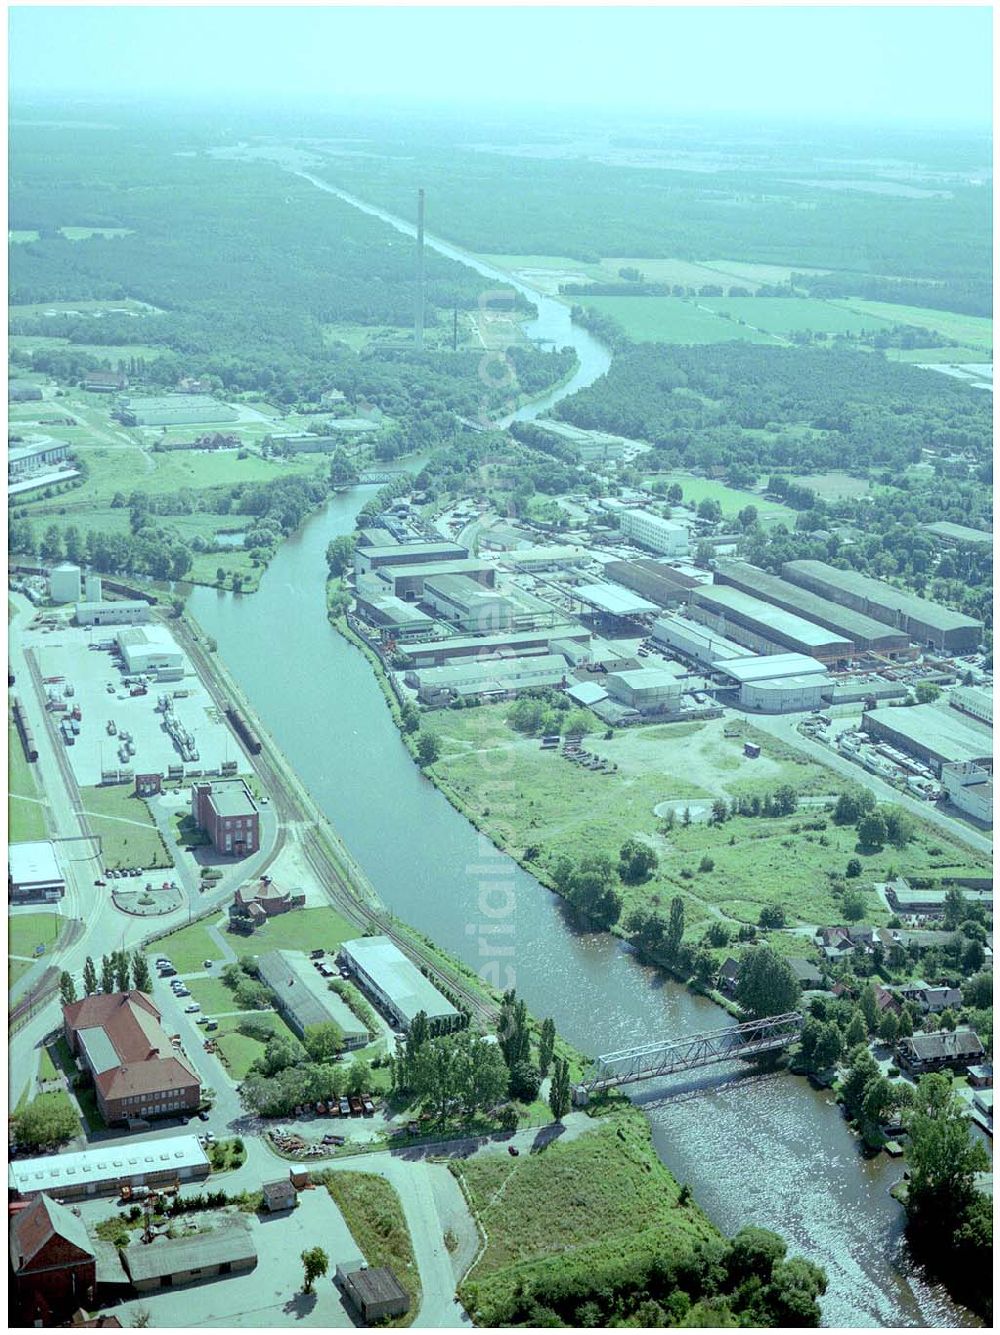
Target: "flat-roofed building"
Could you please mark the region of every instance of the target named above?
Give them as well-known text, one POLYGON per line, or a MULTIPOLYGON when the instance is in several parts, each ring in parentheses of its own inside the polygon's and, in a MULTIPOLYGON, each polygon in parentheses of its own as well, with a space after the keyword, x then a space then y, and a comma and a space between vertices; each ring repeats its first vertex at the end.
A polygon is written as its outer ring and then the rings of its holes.
POLYGON ((710 667, 720 663, 753 656, 752 651, 744 645, 737 644, 720 633, 678 614, 659 618, 653 622, 650 635, 657 645, 668 649, 686 659, 704 666, 710 667))
POLYGON ((376 579, 384 593, 386 589, 396 596, 406 599, 419 599, 423 592, 426 580, 430 578, 436 579, 446 575, 464 576, 487 588, 496 587, 496 567, 473 558, 444 561, 418 563, 409 565, 384 565, 377 568, 373 575, 359 577, 359 583, 363 586, 372 587, 376 579))
POLYGON ((92 1076, 101 1115, 107 1123, 168 1115, 176 1116, 197 1109, 201 1095, 201 1081, 179 1049, 173 1046, 160 1021, 160 1013, 150 997, 139 990, 127 992, 96 994, 63 1008, 64 1033, 71 1052, 78 1057, 83 1068, 92 1076))
POLYGON ((718 664, 718 671, 741 685, 761 681, 795 677, 814 676, 828 681, 828 677, 825 665, 817 659, 798 653, 769 655, 749 655, 736 659, 727 660, 718 664))
POLYGON ((13 902, 39 901, 50 902, 58 901, 65 893, 66 883, 57 858, 54 844, 49 841, 29 841, 8 845, 8 877, 9 899, 13 902))
MULTIPOLYGON (((912 887, 903 877, 886 883, 886 898, 891 908, 899 914, 932 917, 943 916, 948 898, 948 890, 941 888, 912 887)), ((980 905, 992 915, 993 898, 992 889, 977 889, 962 887, 962 894, 968 904, 980 905)))
POLYGON ((154 624, 145 626, 134 626, 118 632, 115 638, 125 663, 126 671, 131 674, 151 674, 161 678, 163 673, 172 678, 176 673, 183 673, 185 658, 175 639, 166 627, 154 624))
POLYGON ((938 521, 921 526, 924 530, 936 538, 944 545, 953 546, 966 545, 993 548, 993 533, 946 521, 938 521))
POLYGON ((209 1176, 210 1166, 208 1158, 196 1135, 187 1135, 105 1146, 100 1144, 82 1151, 68 1151, 36 1158, 12 1160, 8 1169, 9 1191, 18 1199, 30 1199, 42 1193, 65 1200, 118 1194, 122 1185, 153 1186, 202 1180, 209 1176))
POLYGON ((501 630, 511 626, 514 616, 514 606, 511 600, 490 588, 486 588, 468 576, 459 574, 444 574, 436 576, 428 575, 424 581, 422 600, 425 605, 460 629, 468 632, 501 630))
POLYGON ((760 653, 795 652, 829 663, 850 659, 856 651, 850 641, 814 623, 727 585, 711 585, 692 590, 686 610, 689 616, 760 653))
POLYGON ((617 619, 630 619, 656 614, 659 610, 658 605, 638 595, 633 591, 621 585, 603 582, 578 585, 567 591, 570 598, 586 605, 604 616, 617 619))
POLYGON ((342 1035, 344 1049, 363 1047, 368 1041, 368 1030, 337 994, 329 989, 327 982, 303 953, 283 950, 273 950, 261 954, 256 961, 260 978, 275 995, 278 1010, 299 1038, 304 1038, 308 1030, 320 1024, 333 1023, 342 1035))
POLYGON ((196 781, 192 786, 191 810, 193 819, 198 828, 205 831, 218 852, 238 857, 245 857, 257 852, 260 846, 259 809, 244 779, 238 778, 196 781))
POLYGON ((941 781, 949 799, 957 808, 986 826, 993 825, 992 774, 986 768, 971 762, 946 763, 941 766, 941 781))
POLYGON ((496 699, 511 698, 522 690, 548 686, 561 686, 566 682, 567 666, 565 658, 558 654, 538 654, 526 657, 475 659, 461 659, 454 662, 446 661, 439 666, 420 669, 407 669, 403 677, 406 685, 417 690, 420 701, 427 704, 445 703, 452 698, 484 697, 496 699))
POLYGON ((70 451, 70 446, 67 442, 48 439, 9 448, 8 453, 8 477, 14 480, 54 466, 66 460, 70 451))
POLYGON ((905 633, 854 610, 833 602, 797 585, 781 579, 746 562, 721 558, 715 564, 715 580, 717 584, 729 585, 786 611, 803 617, 851 642, 860 651, 874 651, 892 658, 909 651, 909 638, 905 633))
POLYGON ((383 594, 356 590, 355 601, 358 614, 372 625, 389 632, 397 639, 407 639, 413 637, 424 637, 433 631, 435 623, 433 618, 414 604, 387 593, 383 594))
POLYGON ((456 1009, 387 936, 371 936, 344 942, 340 950, 340 958, 361 986, 382 1008, 399 1027, 407 1030, 417 1014, 423 1010, 433 1028, 446 1029, 453 1027, 460 1015, 456 1009))
POLYGON ((977 729, 962 721, 956 711, 938 708, 934 703, 904 707, 884 707, 864 712, 862 719, 862 729, 869 734, 923 760, 939 775, 943 764, 970 761, 982 766, 992 766, 992 739, 986 731, 977 729))
POLYGON ((440 639, 407 643, 400 651, 406 656, 408 665, 417 669, 441 665, 452 660, 464 658, 478 659, 483 662, 508 657, 548 654, 551 643, 566 641, 589 645, 591 641, 591 632, 577 623, 566 623, 541 630, 515 631, 493 635, 444 637, 440 639))
POLYGON ((660 517, 645 509, 628 507, 619 501, 606 499, 601 502, 603 508, 610 511, 622 534, 630 539, 637 545, 664 556, 678 558, 687 555, 689 548, 689 532, 687 528, 673 520, 660 517))
POLYGON ((820 708, 832 688, 832 682, 828 676, 806 675, 759 679, 740 686, 739 704, 746 709, 767 713, 784 713, 813 711, 820 708))
POLYGON ((410 1298, 391 1270, 385 1267, 348 1266, 338 1265, 336 1276, 345 1294, 361 1317, 365 1326, 404 1314, 409 1310, 410 1298))
POLYGON ((973 651, 979 646, 983 630, 982 622, 852 570, 841 569, 815 559, 785 562, 781 569, 784 578, 821 596, 849 607, 904 631, 914 640, 945 652, 960 653, 973 651))
POLYGON ((949 694, 949 703, 958 710, 992 727, 993 699, 992 691, 983 688, 960 686, 951 690, 949 694))
POLYGON ((451 541, 438 542, 387 543, 382 546, 359 547, 355 554, 355 570, 361 574, 367 574, 384 565, 402 566, 443 561, 463 560, 469 557, 469 549, 451 541))
POLYGON ((210 424, 237 421, 239 416, 238 412, 228 405, 206 395, 180 394, 160 396, 124 396, 116 409, 116 414, 125 426, 150 427, 196 424, 210 424))
POLYGON ((123 600, 111 602, 95 601, 78 602, 75 606, 74 617, 78 625, 95 625, 99 626, 148 623, 150 619, 150 605, 142 600, 123 600))
POLYGON ((583 547, 570 544, 565 545, 535 546, 505 551, 498 558, 500 564, 512 571, 543 571, 578 566, 585 563, 591 559, 590 553, 583 547))
POLYGON ((661 561, 650 559, 618 560, 607 563, 604 568, 605 576, 617 584, 628 588, 654 603, 660 608, 675 607, 686 601, 689 590, 698 587, 699 581, 661 561))
POLYGON ((679 709, 683 688, 681 680, 685 673, 679 666, 667 664, 662 667, 608 673, 604 685, 612 699, 644 715, 674 712, 679 709))

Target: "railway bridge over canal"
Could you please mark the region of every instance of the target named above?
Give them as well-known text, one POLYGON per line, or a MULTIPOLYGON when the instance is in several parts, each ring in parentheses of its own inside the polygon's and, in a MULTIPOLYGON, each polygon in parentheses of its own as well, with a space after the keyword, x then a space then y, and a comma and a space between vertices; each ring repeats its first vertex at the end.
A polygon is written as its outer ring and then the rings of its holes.
POLYGON ((789 1012, 685 1038, 663 1040, 600 1056, 576 1089, 574 1102, 585 1105, 590 1095, 621 1086, 781 1050, 798 1039, 803 1025, 803 1015, 798 1012, 789 1012))

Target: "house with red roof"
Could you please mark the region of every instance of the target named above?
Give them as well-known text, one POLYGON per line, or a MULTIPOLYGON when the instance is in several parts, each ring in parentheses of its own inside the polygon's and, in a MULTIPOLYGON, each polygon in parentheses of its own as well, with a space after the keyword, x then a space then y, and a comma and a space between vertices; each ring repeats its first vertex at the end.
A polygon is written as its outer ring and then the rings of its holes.
POLYGON ((54 1326, 80 1308, 93 1306, 96 1286, 96 1253, 83 1222, 69 1209, 43 1194, 34 1198, 29 1205, 11 1216, 9 1237, 11 1292, 11 1314, 16 1325, 54 1326))

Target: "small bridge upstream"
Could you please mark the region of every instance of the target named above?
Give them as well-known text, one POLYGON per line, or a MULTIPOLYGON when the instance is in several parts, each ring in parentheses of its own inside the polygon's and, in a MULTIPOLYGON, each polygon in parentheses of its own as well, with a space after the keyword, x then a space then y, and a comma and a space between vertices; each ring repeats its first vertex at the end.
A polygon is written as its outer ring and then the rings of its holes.
POLYGON ((789 1012, 678 1040, 665 1040, 600 1056, 576 1089, 574 1102, 584 1105, 591 1094, 617 1087, 781 1050, 799 1038, 803 1024, 803 1015, 798 1012, 789 1012))

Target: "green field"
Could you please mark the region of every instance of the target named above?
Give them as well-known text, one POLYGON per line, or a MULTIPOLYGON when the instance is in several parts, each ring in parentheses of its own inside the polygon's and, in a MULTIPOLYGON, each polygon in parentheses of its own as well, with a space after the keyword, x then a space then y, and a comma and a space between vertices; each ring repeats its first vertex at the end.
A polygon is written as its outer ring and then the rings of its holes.
POLYGON ((892 324, 906 324, 935 331, 970 349, 979 350, 981 360, 991 359, 993 340, 993 323, 989 318, 890 303, 850 298, 827 303, 864 316, 880 319, 892 324))
MULTIPOLYGON (((233 991, 219 978, 188 979, 187 985, 192 993, 192 1000, 200 1004, 204 1013, 210 1016, 218 1016, 242 1010, 235 999, 233 991)), ((211 953, 203 956, 199 964, 213 957, 211 953)), ((220 967, 217 958, 214 967, 220 967)))
POLYGON ((875 332, 888 327, 887 321, 871 312, 863 313, 820 299, 809 298, 727 297, 699 297, 700 304, 732 319, 780 336, 799 331, 825 332, 829 334, 875 332))
MULTIPOLYGON (((167 349, 162 345, 144 344, 141 340, 142 326, 137 322, 135 343, 125 344, 82 343, 72 342, 66 338, 43 335, 23 334, 11 334, 8 340, 10 348, 30 351, 65 348, 90 355, 102 361, 110 362, 112 366, 131 357, 140 357, 150 360, 162 355, 167 349)), ((58 407, 61 401, 56 401, 58 407)))
POLYGON ((249 1012, 244 1016, 229 1016, 219 1021, 219 1029, 213 1035, 226 1059, 227 1071, 232 1079, 238 1081, 245 1078, 254 1062, 264 1052, 265 1044, 255 1038, 239 1033, 237 1027, 243 1018, 251 1018, 283 1037, 291 1036, 291 1031, 282 1019, 274 1013, 249 1012))
POLYGON ((795 476, 791 476, 788 481, 812 490, 823 500, 834 501, 869 494, 871 484, 867 478, 859 478, 843 472, 827 472, 829 473, 795 476))
MULTIPOLYGON (((560 856, 608 855, 615 863, 623 840, 633 836, 653 846, 660 867, 646 884, 622 887, 623 921, 634 906, 663 910, 675 894, 684 897, 688 927, 698 929, 720 914, 739 922, 756 923, 763 905, 784 906, 790 923, 837 922, 840 910, 830 888, 829 872, 842 872, 855 853, 856 834, 852 827, 835 827, 821 807, 805 807, 783 818, 733 818, 721 826, 682 823, 684 801, 706 803, 712 796, 761 795, 789 782, 800 797, 827 797, 845 786, 835 774, 791 747, 745 725, 739 738, 725 738, 721 721, 629 729, 606 740, 590 737, 586 746, 619 766, 611 776, 575 766, 557 753, 540 750, 537 740, 522 740, 504 724, 505 706, 496 705, 430 715, 424 724, 441 738, 442 754, 432 771, 450 797, 482 830, 512 853, 535 868, 551 871, 560 856), (677 803, 675 826, 670 830, 654 810, 668 800, 677 803), (762 745, 762 757, 749 762, 741 752, 748 736, 762 745), (806 821, 827 820, 824 830, 804 830, 806 821), (689 774, 697 774, 702 787, 690 783, 689 774), (699 870, 703 857, 714 864, 699 870)), ((902 853, 891 848, 863 856, 863 886, 894 875, 979 873, 987 864, 929 826, 920 824, 917 837, 902 853)), ((870 920, 881 921, 887 916, 871 900, 870 920)))
POLYGON ((55 912, 31 912, 33 913, 11 915, 8 919, 8 949, 10 954, 17 956, 33 956, 36 945, 44 944, 50 952, 64 923, 62 916, 55 912))
POLYGON ((173 864, 145 802, 124 785, 103 787, 85 787, 80 790, 83 809, 95 834, 101 838, 101 855, 105 868, 140 867, 144 870, 169 867, 173 864))
POLYGON ((8 842, 13 843, 43 839, 45 835, 44 807, 39 798, 37 785, 31 767, 25 757, 19 736, 12 723, 8 724, 8 842))
POLYGON ((238 954, 258 954, 267 950, 280 949, 307 951, 321 947, 334 954, 342 942, 357 937, 359 929, 351 925, 331 907, 301 908, 272 918, 254 932, 251 939, 226 932, 238 954))
POLYGON ((585 297, 577 296, 573 301, 614 317, 632 340, 684 344, 705 344, 737 340, 758 343, 775 343, 780 341, 768 333, 756 331, 700 308, 721 299, 698 299, 698 304, 676 297, 585 297))
POLYGON ((421 1298, 421 1284, 410 1235, 399 1196, 391 1184, 379 1175, 342 1171, 329 1171, 324 1176, 328 1191, 340 1211, 355 1242, 370 1268, 389 1267, 411 1299, 408 1313, 387 1323, 394 1326, 408 1326, 418 1314, 421 1298))
POLYGON ((754 505, 761 525, 767 528, 783 522, 790 528, 794 527, 796 512, 789 507, 756 493, 736 489, 719 480, 693 476, 683 472, 671 472, 648 476, 643 480, 647 486, 655 482, 658 487, 676 484, 681 487, 683 494, 683 503, 696 506, 706 499, 718 501, 725 515, 735 517, 739 511, 749 505, 754 505))
POLYGON ((146 953, 153 958, 164 956, 171 960, 179 974, 202 971, 204 959, 217 957, 219 947, 202 923, 193 923, 147 946, 146 953))
POLYGON ((505 1155, 480 1156, 466 1162, 454 1161, 448 1166, 461 1183, 486 1240, 485 1248, 460 1286, 460 1295, 478 1326, 504 1325, 504 1305, 547 1261, 557 1264, 571 1256, 578 1268, 598 1270, 620 1258, 632 1258, 652 1247, 671 1258, 692 1249, 698 1242, 718 1237, 716 1230, 695 1204, 681 1199, 679 1185, 654 1153, 648 1128, 639 1115, 629 1112, 605 1117, 573 1141, 551 1143, 543 1151, 512 1159, 505 1155))

